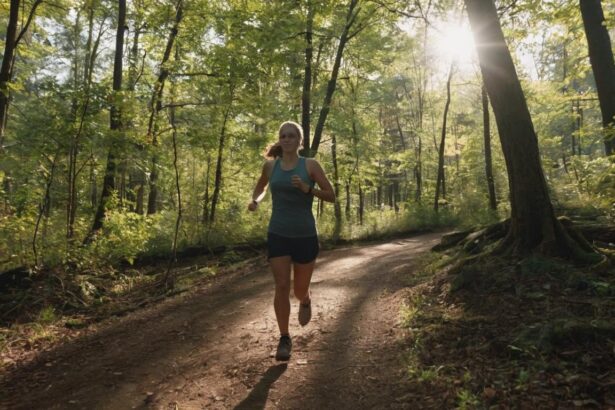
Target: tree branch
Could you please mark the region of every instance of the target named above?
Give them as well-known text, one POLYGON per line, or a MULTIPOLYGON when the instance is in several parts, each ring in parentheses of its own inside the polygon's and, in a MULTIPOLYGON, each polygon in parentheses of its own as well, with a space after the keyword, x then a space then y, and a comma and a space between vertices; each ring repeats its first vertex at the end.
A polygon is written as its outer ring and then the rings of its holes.
POLYGON ((35 12, 37 7, 44 1, 42 0, 36 0, 32 6, 28 18, 26 22, 15 41, 15 48, 16 48, 20 41, 27 31, 28 28, 34 17, 35 12))

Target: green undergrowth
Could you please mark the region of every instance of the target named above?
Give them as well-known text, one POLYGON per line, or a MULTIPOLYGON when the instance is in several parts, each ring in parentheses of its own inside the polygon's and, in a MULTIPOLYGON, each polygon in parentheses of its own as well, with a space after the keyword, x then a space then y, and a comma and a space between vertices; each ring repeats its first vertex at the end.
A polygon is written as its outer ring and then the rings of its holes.
POLYGON ((406 334, 402 345, 407 371, 407 385, 411 395, 425 398, 425 408, 568 408, 609 408, 615 405, 615 272, 612 267, 594 271, 590 268, 579 268, 560 260, 534 255, 519 261, 512 261, 490 256, 475 258, 459 267, 459 257, 440 253, 433 253, 422 261, 421 277, 410 282, 409 295, 400 313, 406 334))

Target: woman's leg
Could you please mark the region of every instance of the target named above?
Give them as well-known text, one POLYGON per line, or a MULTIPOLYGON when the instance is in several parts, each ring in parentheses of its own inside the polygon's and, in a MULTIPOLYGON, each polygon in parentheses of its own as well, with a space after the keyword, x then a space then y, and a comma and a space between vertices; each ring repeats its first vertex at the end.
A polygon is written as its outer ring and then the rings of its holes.
POLYGON ((310 297, 309 288, 311 279, 315 264, 315 260, 305 264, 297 263, 293 263, 294 279, 294 294, 301 304, 306 305, 310 304, 310 297))
POLYGON ((274 308, 281 336, 282 335, 289 335, 289 330, 290 302, 289 298, 290 294, 290 280, 291 258, 290 256, 271 257, 269 260, 270 267, 274 277, 275 285, 274 308))

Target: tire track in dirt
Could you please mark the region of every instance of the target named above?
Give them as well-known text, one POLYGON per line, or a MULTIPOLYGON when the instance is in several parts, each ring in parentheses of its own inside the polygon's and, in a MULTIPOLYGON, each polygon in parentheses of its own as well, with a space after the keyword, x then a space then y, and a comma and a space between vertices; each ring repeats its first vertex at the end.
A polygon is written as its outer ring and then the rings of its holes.
POLYGON ((407 404, 397 400, 403 392, 399 383, 401 367, 395 335, 405 276, 410 275, 417 255, 427 250, 439 240, 441 234, 427 234, 385 243, 323 252, 319 258, 312 285, 314 316, 311 323, 303 329, 297 325, 297 301, 292 301, 290 330, 293 337, 293 354, 288 364, 280 364, 271 357, 277 343, 278 332, 272 305, 273 284, 264 259, 256 269, 234 273, 193 291, 106 324, 96 333, 41 354, 38 359, 6 374, 0 383, 0 403, 10 409, 50 408, 117 409, 145 408, 214 409, 240 408, 251 409, 274 408, 294 409, 351 408, 402 408, 407 404))

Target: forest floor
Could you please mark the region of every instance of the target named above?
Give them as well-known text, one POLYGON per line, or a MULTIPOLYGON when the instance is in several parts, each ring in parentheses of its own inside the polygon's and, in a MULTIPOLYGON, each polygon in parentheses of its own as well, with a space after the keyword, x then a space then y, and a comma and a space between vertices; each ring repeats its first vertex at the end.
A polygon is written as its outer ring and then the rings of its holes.
MULTIPOLYGON (((432 233, 322 252, 312 280, 314 318, 305 328, 297 325, 297 301, 293 300, 291 312, 292 357, 288 363, 276 362, 273 356, 279 334, 272 306, 273 284, 263 254, 220 274, 193 282, 190 290, 139 309, 122 317, 112 317, 82 329, 66 329, 64 336, 35 349, 16 349, 4 354, 0 373, 0 408, 15 409, 142 409, 149 408, 162 409, 350 409, 531 408, 615 408, 615 346, 609 326, 602 328, 606 337, 568 341, 548 354, 527 346, 522 339, 512 340, 511 331, 539 319, 549 319, 544 311, 561 312, 566 303, 592 311, 592 296, 586 292, 555 301, 547 295, 558 286, 541 284, 542 296, 536 292, 487 292, 463 290, 451 293, 456 278, 446 270, 425 267, 442 256, 429 256, 429 249, 438 242, 442 234, 432 233)), ((612 318, 612 297, 600 299, 600 315, 612 318)))

